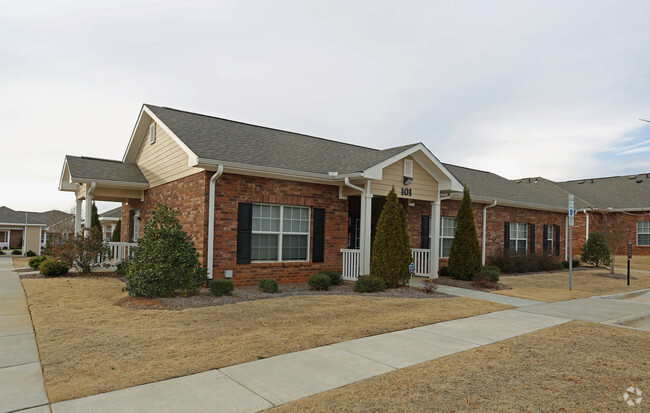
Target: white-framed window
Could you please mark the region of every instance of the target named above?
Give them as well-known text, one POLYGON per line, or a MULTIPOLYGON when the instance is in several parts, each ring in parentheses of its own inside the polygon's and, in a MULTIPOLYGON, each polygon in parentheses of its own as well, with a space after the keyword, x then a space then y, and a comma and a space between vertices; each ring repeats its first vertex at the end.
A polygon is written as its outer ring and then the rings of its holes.
POLYGON ((524 223, 519 223, 511 222, 509 225, 509 250, 512 252, 516 252, 524 255, 527 251, 528 229, 528 224, 524 223))
POLYGON ((456 217, 441 217, 440 234, 440 258, 448 258, 455 233, 456 227, 456 217))
POLYGON ((310 207, 303 207, 261 204, 253 204, 251 261, 307 261, 309 256, 310 207))
POLYGON ((637 223, 637 246, 650 246, 650 221, 642 221, 637 223))

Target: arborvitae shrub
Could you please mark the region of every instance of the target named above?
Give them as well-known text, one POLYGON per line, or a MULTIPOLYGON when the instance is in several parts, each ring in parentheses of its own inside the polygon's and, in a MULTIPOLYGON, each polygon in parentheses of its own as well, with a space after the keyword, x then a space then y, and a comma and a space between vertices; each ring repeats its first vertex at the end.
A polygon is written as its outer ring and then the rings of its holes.
POLYGON ((119 219, 111 236, 111 242, 120 242, 121 238, 121 219, 119 219))
POLYGON ((273 279, 261 279, 258 284, 258 287, 259 291, 267 293, 277 293, 279 290, 279 286, 277 281, 273 279))
POLYGON ((125 289, 131 296, 150 297, 186 296, 196 294, 203 283, 207 280, 206 271, 200 267, 199 255, 190 236, 184 231, 177 217, 178 213, 166 205, 158 203, 153 211, 153 215, 145 225, 144 233, 127 264, 125 273, 126 283, 125 289))
POLYGON ((360 276, 358 280, 356 281, 354 289, 355 292, 366 293, 381 292, 386 290, 386 285, 384 281, 380 278, 375 276, 360 276))
POLYGON ((596 231, 590 233, 590 235, 581 252, 580 260, 584 263, 596 266, 602 264, 606 266, 610 264, 610 255, 605 236, 603 233, 596 231))
POLYGON ((473 276, 481 271, 481 253, 476 231, 469 189, 465 186, 464 194, 456 219, 456 228, 454 238, 452 242, 448 263, 448 270, 450 275, 455 278, 463 280, 470 280, 473 276))
POLYGON ((232 280, 224 279, 215 279, 210 282, 209 288, 211 292, 214 296, 221 296, 225 295, 230 296, 234 290, 234 284, 232 280))
POLYGON ((409 265, 412 261, 411 248, 408 233, 406 215, 403 206, 399 204, 395 191, 393 187, 387 196, 386 201, 379 218, 372 250, 371 275, 383 280, 389 289, 406 283, 410 277, 409 265))
POLYGON ((50 277, 55 277, 67 274, 68 272, 68 267, 62 262, 58 260, 52 259, 47 259, 41 263, 39 267, 39 271, 42 275, 50 277))
POLYGON ((321 272, 313 275, 308 279, 308 284, 311 290, 328 290, 331 285, 331 280, 329 276, 321 272))

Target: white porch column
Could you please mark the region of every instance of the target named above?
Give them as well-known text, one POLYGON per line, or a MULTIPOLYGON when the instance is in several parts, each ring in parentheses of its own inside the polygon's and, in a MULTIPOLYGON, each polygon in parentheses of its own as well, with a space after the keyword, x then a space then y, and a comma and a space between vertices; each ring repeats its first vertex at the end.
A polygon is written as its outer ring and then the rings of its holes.
POLYGON ((85 227, 84 232, 86 236, 90 234, 90 230, 92 223, 92 208, 93 194, 96 184, 94 180, 91 185, 86 187, 85 208, 85 224, 84 222, 85 227))
POLYGON ((439 265, 440 241, 440 201, 435 201, 430 203, 432 208, 431 212, 430 229, 429 233, 431 237, 430 248, 431 249, 430 253, 429 278, 438 278, 439 265))
POLYGON ((82 205, 82 200, 78 199, 76 200, 75 215, 74 231, 76 235, 80 233, 81 231, 81 227, 82 205))
POLYGON ((37 255, 41 256, 41 251, 42 245, 41 241, 42 239, 43 227, 39 227, 39 231, 38 248, 37 255))
POLYGON ((365 193, 361 193, 360 200, 360 226, 359 231, 360 235, 359 240, 359 275, 366 275, 365 268, 365 251, 366 239, 365 235, 366 231, 366 222, 365 218, 366 212, 366 198, 364 194, 365 193))
POLYGON ((370 275, 371 247, 371 227, 372 205, 372 200, 373 196, 370 192, 370 181, 368 180, 365 186, 365 194, 362 194, 362 198, 365 198, 365 202, 363 202, 361 214, 362 225, 361 228, 361 237, 365 240, 361 243, 362 253, 361 267, 360 269, 361 275, 370 275))

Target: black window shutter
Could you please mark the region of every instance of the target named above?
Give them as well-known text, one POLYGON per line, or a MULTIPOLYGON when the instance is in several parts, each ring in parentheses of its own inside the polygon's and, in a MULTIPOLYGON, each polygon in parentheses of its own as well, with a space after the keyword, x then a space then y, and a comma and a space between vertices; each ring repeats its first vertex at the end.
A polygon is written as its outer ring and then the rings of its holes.
POLYGON ((321 208, 314 208, 314 228, 313 243, 312 262, 324 262, 324 257, 325 225, 325 209, 321 208))
POLYGON ((529 224, 529 229, 530 237, 529 235, 530 249, 530 253, 535 253, 535 224, 529 224))
POLYGON ((553 252, 549 250, 548 235, 548 225, 544 223, 543 228, 543 251, 544 255, 549 255, 553 252))
POLYGON ((559 225, 555 225, 555 255, 559 256, 560 254, 560 227, 559 225))
POLYGON ((421 215, 421 244, 420 248, 425 249, 430 249, 430 222, 431 216, 427 215, 421 215))
POLYGON ((252 215, 253 207, 252 203, 239 203, 238 208, 237 246, 237 264, 250 264, 251 262, 252 223, 252 215))
POLYGON ((504 254, 508 252, 509 250, 509 244, 510 238, 509 236, 510 228, 509 222, 504 222, 504 254))

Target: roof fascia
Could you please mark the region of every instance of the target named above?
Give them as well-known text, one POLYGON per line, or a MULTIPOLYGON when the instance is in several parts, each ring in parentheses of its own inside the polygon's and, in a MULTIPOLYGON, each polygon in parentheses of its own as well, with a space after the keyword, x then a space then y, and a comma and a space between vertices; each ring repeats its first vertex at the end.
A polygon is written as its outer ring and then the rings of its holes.
MULTIPOLYGON (((47 224, 24 223, 22 222, 12 222, 8 223, 4 222, 0 222, 0 225, 11 225, 16 226, 14 225, 19 225, 23 227, 26 226, 30 226, 47 227, 47 224)), ((2 230, 8 229, 10 228, 2 228, 2 230)), ((15 229, 19 229, 21 228, 17 228, 15 229)))
MULTIPOLYGON (((498 202, 498 206, 504 206, 527 209, 539 210, 555 212, 561 212, 568 213, 568 209, 563 207, 557 207, 539 204, 531 203, 520 202, 492 197, 478 197, 472 196, 471 198, 472 202, 481 203, 491 203, 496 200, 498 202)), ((462 194, 451 194, 451 199, 456 200, 462 200, 462 194)))
POLYGON ((203 158, 199 158, 190 166, 201 168, 208 170, 216 170, 219 164, 224 166, 224 172, 239 174, 263 174, 266 176, 278 177, 284 179, 297 179, 315 181, 332 185, 347 178, 363 177, 362 173, 353 173, 332 175, 319 173, 308 172, 279 168, 231 162, 226 162, 203 158))
POLYGON ((67 156, 64 159, 64 164, 62 170, 58 187, 58 191, 76 191, 76 185, 72 183, 69 170, 67 160, 67 156), (66 181, 66 177, 68 178, 66 181))
POLYGON ((94 181, 98 187, 100 185, 104 187, 117 188, 133 189, 140 190, 150 188, 148 183, 117 181, 108 180, 88 179, 73 179, 72 182, 81 184, 83 183, 90 184, 94 181))
POLYGON ((420 152, 439 170, 437 171, 431 168, 422 162, 418 162, 425 170, 439 182, 441 191, 454 191, 463 192, 463 186, 458 180, 422 143, 419 143, 367 169, 363 172, 364 176, 373 179, 382 179, 382 172, 384 168, 410 155, 420 152))
POLYGON ((189 160, 187 165, 191 166, 192 160, 198 158, 196 154, 188 148, 183 141, 165 124, 145 105, 143 105, 125 153, 122 161, 125 163, 135 163, 135 159, 146 135, 147 128, 143 128, 145 115, 155 122, 187 153, 189 160))

